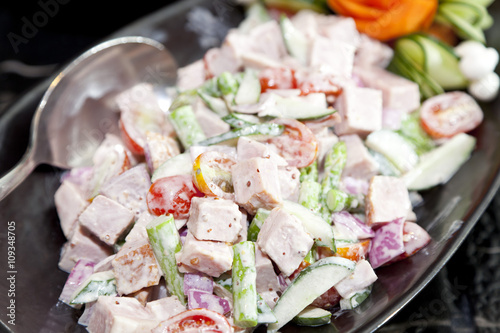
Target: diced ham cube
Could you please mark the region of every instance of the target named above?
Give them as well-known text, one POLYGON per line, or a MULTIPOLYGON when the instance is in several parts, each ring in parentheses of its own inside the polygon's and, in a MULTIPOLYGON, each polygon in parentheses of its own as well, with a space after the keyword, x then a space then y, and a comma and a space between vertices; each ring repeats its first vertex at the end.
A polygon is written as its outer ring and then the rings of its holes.
POLYGON ((68 180, 64 180, 56 192, 54 197, 56 209, 58 214, 62 231, 67 239, 71 238, 77 225, 78 217, 89 204, 82 193, 79 191, 77 186, 68 180))
POLYGON ((201 59, 177 70, 177 87, 182 91, 193 89, 198 87, 202 85, 205 81, 206 77, 205 66, 204 61, 201 59))
POLYGON ((391 47, 379 41, 372 38, 365 34, 360 34, 360 42, 355 57, 354 62, 356 66, 376 66, 384 68, 389 64, 393 56, 393 51, 391 47))
POLYGON ((247 217, 248 219, 248 215, 247 213, 244 209, 240 208, 240 211, 242 215, 241 218, 240 222, 242 227, 238 235, 237 239, 235 243, 238 243, 247 240, 248 230, 249 223, 247 217))
POLYGON ((340 140, 346 143, 347 157, 346 164, 342 173, 342 177, 351 177, 369 180, 378 173, 378 164, 370 154, 363 142, 357 134, 353 134, 351 135, 340 136, 340 140))
POLYGON ((146 132, 146 140, 144 148, 144 152, 148 168, 151 173, 152 173, 164 162, 180 153, 179 146, 176 140, 168 136, 153 132, 146 132))
POLYGON ((353 18, 349 17, 340 17, 334 21, 329 24, 321 26, 320 30, 320 34, 321 34, 329 39, 334 42, 339 41, 346 43, 354 47, 354 48, 358 48, 361 42, 360 38, 360 34, 356 28, 356 24, 353 18))
POLYGON ((128 297, 133 297, 139 301, 144 307, 150 298, 153 291, 153 286, 150 287, 147 287, 143 288, 138 291, 132 293, 127 296, 128 297))
POLYGON ((186 310, 186 309, 179 300, 176 296, 170 296, 146 303, 146 310, 149 310, 155 318, 156 320, 161 321, 165 320, 186 310))
POLYGON ((116 279, 117 291, 120 295, 129 294, 137 291, 145 287, 158 285, 161 275, 160 269, 148 240, 144 239, 135 241, 131 243, 126 243, 118 252, 112 262, 113 270, 116 279))
POLYGON ((273 308, 276 303, 278 296, 277 292, 281 290, 279 282, 272 263, 268 256, 260 250, 259 246, 255 246, 255 263, 257 275, 256 285, 257 287, 257 291, 263 298, 268 305, 273 308))
POLYGON ((350 78, 352 74, 355 49, 352 45, 339 41, 332 42, 330 39, 324 37, 318 36, 313 40, 311 48, 310 61, 310 67, 318 69, 323 72, 333 74, 339 76, 350 78))
POLYGON ((347 277, 335 285, 336 290, 343 298, 350 296, 354 292, 364 289, 371 285, 377 280, 377 276, 372 267, 368 261, 363 259, 356 263, 354 271, 347 277))
POLYGON ((268 217, 265 221, 258 235, 257 243, 263 252, 267 254, 276 264, 283 274, 287 276, 291 275, 298 267, 311 248, 314 242, 312 237, 306 232, 298 218, 278 207, 273 209, 268 217))
POLYGON ((107 271, 112 270, 112 261, 115 257, 115 254, 113 254, 103 259, 97 263, 96 264, 94 267, 94 273, 107 271))
POLYGON ((241 59, 245 68, 252 68, 257 70, 261 70, 267 68, 279 68, 283 67, 283 63, 270 57, 260 53, 250 51, 246 53, 242 54, 241 59))
POLYGON ((285 167, 280 167, 278 168, 280 188, 281 194, 283 200, 289 200, 294 202, 298 201, 300 186, 300 172, 297 167, 287 166, 285 167))
POLYGON ((115 201, 101 195, 98 195, 86 209, 82 213, 79 218, 80 224, 86 228, 103 242, 111 246, 116 243, 118 239, 129 227, 133 223, 134 215, 131 211, 115 201))
POLYGON ((93 262, 99 262, 112 254, 112 249, 108 246, 100 241, 89 232, 79 225, 77 225, 71 239, 65 243, 61 251, 61 255, 59 263, 59 268, 64 271, 69 273, 79 259, 86 259, 93 262))
POLYGON ((88 325, 87 330, 92 333, 144 333, 149 332, 160 323, 151 313, 148 309, 141 305, 139 301, 134 298, 128 297, 101 296, 93 306, 92 313, 88 325))
POLYGON ((275 152, 273 148, 274 146, 251 139, 247 137, 239 137, 237 145, 237 152, 238 160, 241 161, 256 157, 266 158, 269 159, 279 167, 288 165, 285 159, 275 152))
POLYGON ((147 206, 146 196, 151 186, 151 182, 150 177, 147 171, 146 165, 140 164, 128 170, 119 176, 112 179, 101 187, 101 194, 111 199, 116 201, 129 209, 137 216, 148 209, 147 206))
POLYGON ((382 123, 382 91, 369 88, 362 88, 350 85, 345 87, 342 93, 336 101, 335 106, 341 118, 341 121, 335 128, 336 135, 357 134, 363 137, 374 131, 381 129, 382 123))
POLYGON ((266 56, 274 60, 279 60, 284 57, 287 53, 286 47, 283 40, 281 29, 277 21, 271 20, 258 26, 250 31, 251 44, 253 51, 266 56))
POLYGON ((188 267, 214 277, 218 277, 223 273, 231 269, 233 257, 232 249, 230 245, 221 242, 205 241, 198 240, 188 231, 182 250, 175 254, 177 263, 188 267))
POLYGON ((236 56, 232 48, 223 45, 222 47, 209 49, 205 54, 203 59, 207 76, 210 77, 214 77, 218 76, 224 72, 229 72, 234 73, 238 71, 241 66, 241 62, 236 56))
POLYGON ((415 110, 420 107, 420 93, 418 84, 381 68, 373 66, 371 67, 363 67, 355 68, 355 73, 362 81, 365 86, 382 91, 382 95, 383 107, 396 110, 400 110, 403 112, 410 112, 415 110))
POLYGON ((318 18, 319 14, 311 10, 301 10, 291 17, 290 19, 296 29, 300 31, 310 40, 314 38, 318 33, 319 26, 318 22, 318 18))
POLYGON ((198 240, 206 240, 235 243, 241 228, 241 222, 242 216, 238 206, 233 201, 219 198, 199 197, 193 197, 191 204, 189 218, 187 224, 189 230, 198 240))
POLYGON ((370 182, 368 194, 365 200, 366 210, 366 222, 368 225, 379 224, 384 224, 400 218, 405 218, 411 209, 411 204, 408 191, 405 184, 404 180, 396 177, 384 176, 374 176, 370 182))
POLYGON ((150 213, 148 212, 150 211, 145 211, 140 214, 131 230, 130 231, 127 235, 125 239, 126 242, 132 242, 139 239, 147 239, 148 237, 146 229, 146 225, 156 217, 150 213))
POLYGON ((282 200, 279 182, 278 168, 270 159, 262 158, 251 158, 246 160, 237 162, 232 168, 233 185, 235 194, 235 202, 247 210, 253 216, 258 208, 272 209, 279 204, 282 200))
POLYGON ((203 131, 206 137, 208 138, 228 132, 230 129, 230 125, 222 120, 218 115, 206 107, 206 105, 199 99, 195 104, 193 109, 195 116, 203 131))

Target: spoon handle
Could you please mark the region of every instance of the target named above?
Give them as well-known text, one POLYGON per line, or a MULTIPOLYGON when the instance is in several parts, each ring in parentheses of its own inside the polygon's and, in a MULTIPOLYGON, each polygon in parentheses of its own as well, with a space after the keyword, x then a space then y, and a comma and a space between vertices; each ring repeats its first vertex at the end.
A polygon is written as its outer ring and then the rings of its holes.
POLYGON ((19 185, 23 180, 27 178, 29 174, 33 171, 37 164, 34 159, 33 149, 28 150, 19 163, 0 179, 0 200, 4 199, 7 195, 19 185))

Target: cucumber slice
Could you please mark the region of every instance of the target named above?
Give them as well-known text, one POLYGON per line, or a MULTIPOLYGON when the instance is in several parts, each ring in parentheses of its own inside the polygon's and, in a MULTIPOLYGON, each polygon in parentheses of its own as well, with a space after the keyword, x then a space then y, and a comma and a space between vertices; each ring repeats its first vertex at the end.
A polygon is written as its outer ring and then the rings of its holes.
POLYGON ((189 151, 180 154, 175 156, 169 159, 160 165, 153 173, 151 181, 154 182, 160 178, 178 175, 191 174, 192 170, 192 162, 191 157, 189 151))
POLYGON ((273 310, 278 322, 275 324, 269 324, 268 329, 272 331, 276 331, 290 321, 315 299, 349 275, 355 269, 355 264, 353 261, 339 257, 328 257, 319 260, 302 270, 284 292, 276 304, 273 310))
POLYGON ((216 97, 214 97, 202 92, 203 91, 198 91, 198 94, 203 101, 207 106, 209 108, 215 113, 221 117, 223 117, 229 114, 229 111, 225 101, 223 99, 216 97))
POLYGON ((283 14, 280 19, 280 24, 283 37, 286 47, 291 56, 295 58, 303 65, 307 65, 308 61, 309 45, 308 39, 306 37, 301 31, 297 30, 291 21, 287 16, 283 14))
POLYGON ((313 327, 325 325, 330 323, 332 314, 328 311, 321 308, 316 307, 312 306, 308 306, 297 315, 297 316, 293 318, 293 323, 294 323, 300 326, 308 326, 313 327))
POLYGON ((261 91, 261 86, 260 81, 256 72, 251 69, 247 69, 245 72, 234 99, 235 104, 239 105, 252 104, 258 103, 260 97, 261 91))
POLYGON ((264 4, 269 7, 273 8, 287 9, 292 12, 296 12, 302 10, 307 9, 326 14, 329 13, 329 9, 324 0, 264 0, 264 4))
POLYGON ((70 304, 81 304, 91 302, 97 300, 99 296, 107 295, 108 296, 113 296, 117 294, 116 287, 116 281, 113 273, 111 270, 109 271, 100 272, 92 274, 85 282, 83 282, 73 294, 71 300, 70 304))
POLYGON ((365 142, 366 146, 371 149, 382 154, 403 173, 413 169, 418 162, 419 158, 411 144, 398 134, 389 130, 382 130, 370 133, 365 142))
POLYGON ((368 298, 371 293, 371 286, 370 286, 366 288, 355 292, 350 295, 346 298, 341 299, 340 302, 340 306, 342 310, 348 310, 353 309, 357 307, 368 298))
POLYGON ((470 24, 474 26, 478 26, 481 21, 485 11, 484 7, 467 2, 455 1, 451 2, 447 2, 440 5, 441 9, 442 10, 451 12, 461 17, 470 24))
POLYGON ((451 47, 431 37, 423 35, 414 35, 408 38, 411 38, 421 45, 424 52, 424 69, 440 86, 447 90, 460 89, 466 88, 468 85, 468 81, 459 68, 459 58, 451 47))
POLYGON ((261 208, 260 207, 257 211, 248 228, 247 239, 250 241, 256 242, 261 228, 264 223, 265 219, 269 216, 270 212, 271 211, 261 208))
POLYGON ((315 239, 318 246, 326 246, 335 251, 334 238, 334 232, 332 226, 320 217, 307 208, 297 203, 288 200, 284 200, 280 205, 284 210, 293 215, 299 218, 305 230, 315 239))
POLYGON ((220 119, 227 123, 232 127, 235 128, 241 128, 253 125, 259 124, 260 120, 257 116, 238 113, 234 112, 220 119))
POLYGON ((461 133, 456 135, 447 142, 426 154, 422 156, 420 162, 416 165, 414 169, 404 175, 403 178, 409 190, 423 190, 441 184, 446 183, 455 173, 470 157, 476 142, 475 138, 465 133, 461 133))
POLYGON ((394 166, 394 164, 387 159, 384 155, 378 152, 371 149, 368 149, 369 152, 379 166, 379 171, 382 175, 386 176, 390 176, 399 177, 401 174, 400 170, 394 166))
POLYGON ((271 123, 265 123, 261 124, 257 124, 241 128, 234 129, 230 131, 217 136, 212 137, 197 143, 198 145, 205 146, 217 144, 224 142, 235 141, 231 143, 236 143, 237 139, 242 136, 253 136, 257 135, 262 136, 277 136, 283 133, 285 127, 282 125, 271 123))
POLYGON ((486 42, 485 37, 483 30, 479 27, 471 24, 465 19, 453 12, 445 9, 441 9, 441 5, 438 8, 438 15, 452 25, 456 33, 461 37, 465 39, 470 39, 475 40, 484 44, 486 42))
POLYGON ((332 114, 336 112, 335 109, 327 107, 326 96, 322 93, 314 93, 304 97, 295 97, 285 98, 274 94, 272 97, 275 100, 275 104, 266 108, 258 114, 261 117, 268 116, 282 118, 291 118, 301 120, 308 120, 321 118, 332 114))

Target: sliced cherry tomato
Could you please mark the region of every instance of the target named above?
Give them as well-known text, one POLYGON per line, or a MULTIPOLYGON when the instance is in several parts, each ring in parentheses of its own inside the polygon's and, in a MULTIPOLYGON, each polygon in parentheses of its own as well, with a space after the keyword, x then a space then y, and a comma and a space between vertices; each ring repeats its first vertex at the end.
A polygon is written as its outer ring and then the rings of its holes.
POLYGON ((335 256, 339 256, 356 262, 360 260, 365 258, 369 250, 370 246, 370 240, 365 240, 360 242, 338 246, 336 250, 335 256))
POLYGON ((321 295, 314 300, 311 305, 325 309, 329 310, 339 303, 341 299, 341 297, 335 287, 331 287, 331 288, 321 295))
POLYGON ((279 136, 273 137, 268 140, 268 142, 276 146, 280 155, 287 161, 289 165, 299 168, 305 167, 313 163, 316 158, 318 149, 318 143, 313 133, 306 125, 294 119, 279 118, 272 120, 272 122, 286 126, 284 132, 279 136))
POLYGON ((144 155, 144 147, 146 140, 146 134, 149 132, 164 134, 169 131, 167 129, 168 124, 164 114, 157 104, 156 97, 153 91, 146 87, 138 87, 128 93, 131 96, 122 96, 122 104, 128 101, 129 105, 121 107, 120 120, 120 128, 123 140, 127 146, 134 154, 144 155))
POLYGON ((420 117, 422 126, 426 132, 434 138, 448 138, 462 132, 467 132, 477 127, 483 121, 483 113, 480 107, 472 97, 464 92, 456 91, 432 97, 426 100, 422 105, 420 112, 420 117))
POLYGON ((160 178, 153 183, 147 195, 147 204, 150 212, 158 216, 165 214, 173 214, 174 218, 179 219, 183 219, 188 217, 192 197, 197 196, 203 196, 194 185, 190 175, 177 175, 175 176, 160 178))
POLYGON ((281 67, 279 68, 267 68, 263 70, 259 73, 259 77, 261 85, 261 91, 264 92, 271 89, 293 89, 297 87, 297 84, 294 72, 291 68, 281 67))
POLYGON ((209 310, 200 308, 185 311, 171 317, 165 321, 161 322, 155 332, 169 333, 192 332, 197 332, 206 333, 210 332, 217 333, 228 333, 232 332, 232 328, 226 318, 222 315, 216 312, 209 310))
POLYGON ((199 155, 195 160, 193 164, 193 179, 194 183, 199 190, 207 195, 220 197, 226 199, 234 199, 234 190, 232 182, 232 177, 231 168, 236 162, 232 157, 222 152, 216 151, 208 151, 199 155))

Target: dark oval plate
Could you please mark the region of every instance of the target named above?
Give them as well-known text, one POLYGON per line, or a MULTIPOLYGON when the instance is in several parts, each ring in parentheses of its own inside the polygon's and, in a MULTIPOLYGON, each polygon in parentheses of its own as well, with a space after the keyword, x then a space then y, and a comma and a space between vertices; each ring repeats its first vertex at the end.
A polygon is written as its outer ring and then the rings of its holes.
MULTIPOLYGON (((378 279, 369 298, 358 309, 335 314, 331 325, 315 328, 288 326, 282 331, 291 332, 364 332, 373 331, 380 327, 415 296, 437 273, 449 259, 470 231, 500 186, 500 106, 498 99, 492 103, 482 105, 485 112, 485 121, 472 133, 477 139, 477 148, 470 159, 447 184, 423 193, 425 204, 416 209, 419 222, 431 235, 432 241, 426 248, 411 258, 377 270, 378 279)), ((86 332, 85 328, 77 324, 79 312, 57 301, 68 274, 57 269, 60 249, 65 240, 59 227, 53 196, 58 186, 61 170, 48 166, 39 166, 34 173, 6 198, 0 202, 1 229, 0 236, 0 265, 4 278, 0 279, 0 329, 7 332, 86 332), (10 245, 15 246, 15 260, 10 262, 7 252, 10 245), (8 245, 8 231, 15 233, 15 242, 8 245), (15 326, 8 323, 15 316, 15 326)), ((172 53, 180 67, 200 58, 209 47, 219 45, 229 27, 235 26, 242 18, 242 12, 229 1, 214 1, 190 0, 176 3, 127 26, 111 36, 140 35, 153 38, 165 44, 172 53)), ((45 81, 23 97, 0 118, 0 174, 4 174, 20 159, 28 140, 31 117, 49 81, 45 81)), ((494 48, 499 49, 500 39, 490 38, 494 48)), ((493 4, 492 13, 499 13, 500 3, 493 4)), ((489 30, 494 32, 498 25, 489 30)))

